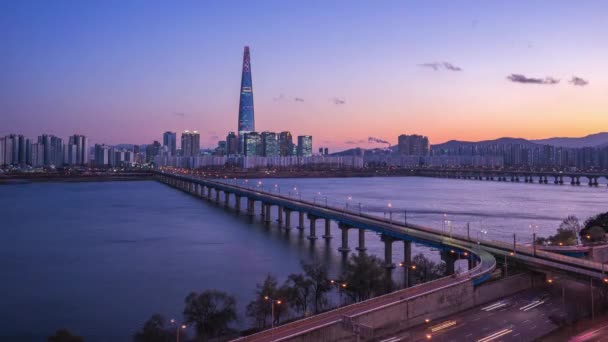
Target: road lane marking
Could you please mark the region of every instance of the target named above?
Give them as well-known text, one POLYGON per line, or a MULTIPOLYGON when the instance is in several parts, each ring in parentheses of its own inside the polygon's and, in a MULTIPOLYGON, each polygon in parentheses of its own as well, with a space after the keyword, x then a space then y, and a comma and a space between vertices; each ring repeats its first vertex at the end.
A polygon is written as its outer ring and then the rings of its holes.
POLYGON ((528 311, 543 304, 544 303, 546 302, 543 301, 541 301, 537 303, 522 310, 523 311, 528 311))
POLYGON ((436 332, 453 326, 457 324, 456 321, 447 321, 440 324, 431 327, 431 331, 434 332, 436 332))
POLYGON ((403 338, 396 336, 394 337, 393 337, 380 341, 381 342, 396 342, 401 340, 403 338))
POLYGON ((504 329, 492 334, 487 336, 481 339, 477 340, 477 342, 488 342, 506 335, 514 331, 511 329, 504 329))
POLYGON ((541 301, 536 300, 538 301, 534 301, 520 308, 519 310, 523 310, 527 308, 540 302, 541 301))
POLYGON ((480 309, 484 311, 489 311, 502 307, 506 306, 507 304, 503 302, 498 302, 484 308, 480 309))

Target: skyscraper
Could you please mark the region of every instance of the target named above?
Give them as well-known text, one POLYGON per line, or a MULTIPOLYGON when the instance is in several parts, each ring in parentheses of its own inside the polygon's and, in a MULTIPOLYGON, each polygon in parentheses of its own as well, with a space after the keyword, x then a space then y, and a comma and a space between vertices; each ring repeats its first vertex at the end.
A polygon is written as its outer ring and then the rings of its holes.
POLYGON ((182 155, 186 157, 197 156, 200 154, 200 134, 196 131, 191 132, 187 130, 181 135, 181 145, 182 155))
POLYGON ((227 154, 230 155, 234 155, 238 153, 238 139, 237 135, 233 132, 229 132, 229 133, 226 138, 227 150, 227 154))
MULTIPOLYGON (((65 161, 69 164, 74 165, 87 165, 89 162, 88 139, 83 135, 74 135, 69 137, 68 145, 75 145, 75 155, 71 161, 65 161)), ((69 149, 71 147, 65 147, 69 149)), ((68 150, 68 156, 70 153, 68 150)))
POLYGON ((176 134, 177 133, 168 131, 164 133, 163 134, 163 146, 167 146, 169 151, 173 157, 174 156, 176 155, 176 134))
POLYGON ((251 69, 249 47, 245 45, 244 52, 242 70, 242 75, 240 93, 240 95, 238 125, 239 147, 239 152, 244 153, 244 139, 246 133, 255 131, 254 112, 251 69))
POLYGON ((262 138, 260 134, 256 132, 250 132, 245 134, 244 141, 244 156, 263 156, 263 147, 262 138))
POLYGON ((293 155, 292 150, 293 152, 293 142, 292 135, 289 131, 284 131, 279 134, 279 143, 280 155, 283 156, 289 156, 293 155))
POLYGON ((276 133, 270 132, 263 132, 262 135, 263 155, 266 157, 274 157, 279 156, 279 146, 277 137, 276 133))
POLYGON ((312 156, 312 136, 308 135, 304 135, 306 136, 298 136, 298 146, 297 151, 298 156, 303 157, 308 157, 312 156))
POLYGON ((415 135, 400 135, 398 138, 398 150, 401 154, 408 155, 425 156, 429 154, 429 144, 428 137, 414 134, 415 135))

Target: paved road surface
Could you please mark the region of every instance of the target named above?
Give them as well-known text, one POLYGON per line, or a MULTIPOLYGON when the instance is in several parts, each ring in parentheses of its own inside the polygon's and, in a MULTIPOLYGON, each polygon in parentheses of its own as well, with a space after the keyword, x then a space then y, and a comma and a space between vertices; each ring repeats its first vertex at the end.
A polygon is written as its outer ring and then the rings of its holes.
POLYGON ((430 322, 426 325, 411 329, 405 332, 383 337, 379 340, 383 342, 414 341, 437 341, 448 342, 475 341, 479 342, 502 341, 532 341, 545 335, 558 328, 549 317, 560 315, 562 311, 560 298, 552 298, 549 294, 539 290, 529 290, 501 300, 471 309, 449 317, 430 322))

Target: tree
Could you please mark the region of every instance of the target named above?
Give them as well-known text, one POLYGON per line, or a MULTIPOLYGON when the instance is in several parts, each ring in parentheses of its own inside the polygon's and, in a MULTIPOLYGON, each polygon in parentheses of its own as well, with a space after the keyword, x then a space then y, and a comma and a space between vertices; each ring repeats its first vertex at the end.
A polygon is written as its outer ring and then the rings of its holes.
POLYGON ((413 284, 417 284, 427 282, 445 276, 446 269, 446 265, 443 263, 436 263, 432 261, 427 259, 423 254, 418 254, 412 258, 412 263, 417 267, 413 270, 410 270, 410 282, 413 284))
POLYGON ((344 290, 351 299, 357 302, 368 299, 384 292, 386 280, 386 273, 381 260, 375 256, 371 256, 364 254, 353 254, 346 265, 343 274, 343 280, 346 284, 344 290))
POLYGON ((65 329, 60 329, 55 332, 55 335, 49 336, 48 338, 48 342, 84 342, 84 338, 80 336, 72 335, 72 334, 69 330, 65 329))
POLYGON ((284 286, 286 294, 286 299, 289 306, 295 310, 296 314, 301 314, 305 316, 308 314, 308 306, 312 293, 312 283, 310 279, 307 279, 305 275, 301 274, 290 274, 285 282, 284 286))
POLYGON ((559 246, 572 246, 578 244, 578 236, 581 230, 581 226, 577 217, 572 215, 571 215, 564 219, 561 223, 557 230, 556 234, 545 238, 541 237, 537 238, 536 243, 539 244, 547 244, 559 246))
POLYGON ((584 241, 591 242, 604 242, 605 240, 605 231, 602 227, 596 226, 594 226, 586 230, 586 234, 584 237, 584 241))
POLYGON ((153 314, 145 323, 141 330, 137 332, 134 336, 134 342, 170 342, 175 340, 173 329, 166 327, 166 321, 164 317, 159 314, 153 314))
POLYGON ((331 289, 331 284, 328 278, 327 268, 319 263, 312 263, 310 264, 302 263, 302 268, 304 271, 307 279, 311 282, 312 294, 312 301, 315 313, 320 312, 327 304, 327 294, 331 289))
POLYGON ((279 289, 277 279, 273 276, 269 274, 262 283, 255 284, 257 285, 256 296, 247 306, 246 311, 247 316, 251 317, 259 329, 266 329, 269 319, 272 320, 272 305, 274 305, 274 324, 278 325, 280 321, 280 317, 287 312, 287 307, 285 298, 287 297, 287 289, 283 287, 279 289))
POLYGON ((194 325, 197 336, 199 340, 204 340, 210 337, 214 337, 226 335, 232 331, 229 326, 237 319, 236 308, 236 301, 234 297, 223 292, 215 290, 207 290, 201 293, 191 292, 185 299, 185 308, 183 313, 187 323, 194 325))
MULTIPOLYGON (((589 234, 588 231, 593 227, 599 227, 603 229, 604 233, 608 232, 608 212, 604 212, 606 213, 601 213, 589 218, 585 221, 585 224, 584 229, 581 230, 580 235, 581 237, 585 237, 589 234)), ((587 239, 583 239, 584 242, 587 239)))

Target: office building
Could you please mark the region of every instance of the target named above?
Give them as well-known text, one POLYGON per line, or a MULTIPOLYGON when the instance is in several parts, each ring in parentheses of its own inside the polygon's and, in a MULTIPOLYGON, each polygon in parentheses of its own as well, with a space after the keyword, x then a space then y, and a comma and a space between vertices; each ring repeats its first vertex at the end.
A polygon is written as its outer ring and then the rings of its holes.
POLYGON ((245 134, 244 141, 245 148, 244 153, 245 156, 263 156, 263 147, 262 138, 260 134, 256 132, 249 132, 245 134))
POLYGON ((280 155, 279 146, 279 142, 276 133, 270 132, 262 132, 262 144, 263 156, 268 157, 275 157, 280 155))
POLYGON ((171 156, 175 156, 177 151, 176 138, 176 134, 177 133, 168 131, 164 133, 163 134, 163 146, 167 146, 169 152, 171 156))
POLYGON ((234 155, 238 154, 238 138, 235 132, 229 132, 229 133, 226 138, 226 141, 227 155, 234 155))
POLYGON ((294 155, 293 152, 293 147, 294 147, 292 135, 290 132, 286 131, 279 133, 279 145, 280 155, 283 156, 290 156, 294 155))
POLYGON ((241 81, 239 106, 238 125, 239 149, 240 154, 244 152, 244 139, 246 133, 255 131, 254 110, 251 68, 249 47, 245 46, 244 50, 241 81))
POLYGON ((312 136, 308 135, 303 135, 305 136, 298 136, 298 142, 297 155, 301 157, 308 157, 312 156, 312 136))

